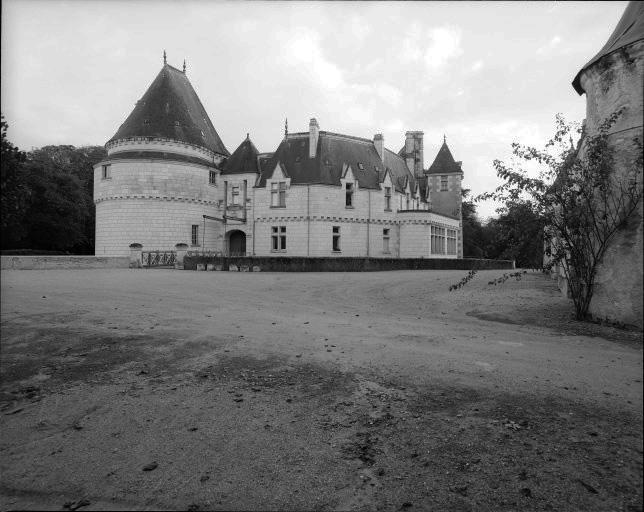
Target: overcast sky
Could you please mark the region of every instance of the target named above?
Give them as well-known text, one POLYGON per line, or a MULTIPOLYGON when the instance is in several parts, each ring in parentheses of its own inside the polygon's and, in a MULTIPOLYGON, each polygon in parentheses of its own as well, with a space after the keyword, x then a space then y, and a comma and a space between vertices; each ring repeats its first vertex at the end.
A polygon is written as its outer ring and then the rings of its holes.
MULTIPOLYGON (((283 136, 285 116, 291 132, 308 130, 309 118, 317 117, 320 129, 369 138, 383 132, 386 146, 396 152, 403 146, 405 130, 422 130, 425 134, 425 168, 431 164, 445 136, 456 160, 463 160, 464 185, 476 194, 492 189, 498 182, 491 161, 509 157, 511 142, 543 143, 553 131, 556 112, 576 121, 585 117, 585 97, 579 97, 570 84, 579 69, 605 44, 628 2, 314 2, 108 1, 2 0, 2 112, 10 125, 8 137, 24 150, 49 144, 102 145, 112 136, 161 69, 163 48, 167 51, 169 63, 180 69, 186 57, 188 76, 225 145, 232 153, 248 132, 260 152, 274 151, 283 136)), ((478 206, 481 217, 494 216, 494 205, 488 203, 478 206)))

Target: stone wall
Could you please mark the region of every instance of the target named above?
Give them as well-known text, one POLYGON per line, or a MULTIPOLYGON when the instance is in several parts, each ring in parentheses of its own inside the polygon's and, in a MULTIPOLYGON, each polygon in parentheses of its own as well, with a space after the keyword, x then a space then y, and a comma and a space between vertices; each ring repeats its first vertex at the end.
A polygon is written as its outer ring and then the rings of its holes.
POLYGON ((191 246, 192 225, 198 225, 198 248, 209 250, 221 250, 222 238, 222 223, 206 221, 205 243, 201 243, 204 226, 203 214, 214 216, 220 213, 210 205, 195 202, 151 199, 114 199, 109 201, 102 201, 96 204, 96 233, 95 252, 96 256, 125 256, 129 254, 129 244, 134 243, 141 243, 145 250, 174 250, 176 243, 186 243, 191 246))
POLYGON ((130 243, 141 243, 145 249, 173 250, 176 243, 192 243, 192 225, 199 225, 199 247, 211 250, 219 249, 223 239, 221 227, 207 222, 205 241, 203 235, 204 226, 203 215, 221 216, 219 205, 221 182, 219 178, 213 186, 209 182, 210 171, 215 169, 205 164, 208 157, 212 161, 212 153, 202 148, 164 140, 140 141, 139 140, 110 142, 108 158, 94 167, 94 199, 96 206, 96 231, 95 252, 96 256, 127 256, 130 243), (205 165, 154 159, 109 159, 121 151, 141 150, 166 151, 202 159, 205 165), (102 172, 103 165, 109 165, 109 176, 104 178, 102 172))
POLYGON ((113 268, 129 268, 130 257, 107 257, 85 256, 0 256, 2 270, 32 270, 55 269, 90 269, 113 268))
POLYGON ((221 270, 228 270, 232 266, 253 271, 253 267, 260 271, 287 272, 350 272, 373 271, 408 270, 509 270, 514 269, 514 262, 505 260, 455 259, 403 258, 372 258, 330 257, 317 258, 297 257, 254 257, 232 258, 216 258, 201 256, 185 256, 184 261, 184 270, 197 270, 197 264, 204 270, 209 265, 221 266, 221 270))
MULTIPOLYGON (((286 195, 286 206, 282 208, 270 207, 270 184, 265 188, 255 188, 252 192, 249 216, 254 219, 254 245, 246 243, 249 253, 261 256, 275 255, 271 245, 271 227, 286 226, 288 256, 335 257, 429 257, 429 224, 447 226, 460 232, 459 221, 426 210, 397 212, 401 194, 392 192, 392 210, 386 212, 384 190, 361 189, 357 187, 354 193, 352 207, 346 207, 344 188, 326 185, 294 185, 287 188, 286 195), (334 252, 332 244, 334 225, 340 228, 340 252, 334 252), (389 253, 384 252, 383 229, 389 229, 389 253), (416 236, 423 236, 418 240, 412 238, 416 236), (400 251, 404 246, 404 256, 400 251), (412 229, 410 225, 419 225, 412 229)), ((451 259, 457 255, 449 255, 451 259)))
MULTIPOLYGON (((615 161, 614 178, 619 181, 633 165, 639 151, 633 142, 633 137, 643 141, 642 118, 643 114, 644 52, 644 41, 639 41, 604 57, 581 74, 580 81, 587 97, 586 130, 588 134, 595 134, 600 123, 623 106, 624 112, 610 131, 609 141, 615 149, 615 161)), ((597 276, 594 294, 589 311, 593 317, 643 327, 643 266, 643 211, 641 201, 638 210, 625 227, 617 232, 603 258, 597 276)), ((639 179, 642 183, 642 171, 640 167, 639 179)))

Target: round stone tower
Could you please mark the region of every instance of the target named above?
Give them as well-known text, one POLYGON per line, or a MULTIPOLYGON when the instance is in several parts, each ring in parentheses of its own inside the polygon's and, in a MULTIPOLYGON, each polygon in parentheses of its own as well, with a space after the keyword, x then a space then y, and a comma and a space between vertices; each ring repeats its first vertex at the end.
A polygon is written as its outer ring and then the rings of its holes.
MULTIPOLYGON (((586 117, 585 130, 588 135, 595 135, 603 121, 620 109, 623 113, 609 131, 609 142, 614 150, 614 161, 613 176, 615 180, 625 182, 641 156, 641 147, 633 141, 643 142, 644 90, 644 2, 630 2, 613 33, 602 49, 578 72, 572 85, 579 94, 586 94, 586 117)), ((616 233, 604 255, 595 280, 595 290, 589 311, 595 318, 612 320, 642 327, 643 309, 643 206, 641 200, 638 209, 616 233)), ((640 166, 636 178, 642 183, 642 170, 640 166)))
POLYGON ((94 167, 94 199, 96 206, 96 235, 95 252, 97 256, 128 256, 131 243, 143 244, 143 250, 172 250, 178 242, 200 249, 215 249, 221 235, 210 223, 208 232, 204 232, 204 215, 215 216, 220 214, 219 202, 220 168, 229 155, 185 73, 167 64, 164 56, 163 68, 117 132, 106 144, 108 157, 94 167))

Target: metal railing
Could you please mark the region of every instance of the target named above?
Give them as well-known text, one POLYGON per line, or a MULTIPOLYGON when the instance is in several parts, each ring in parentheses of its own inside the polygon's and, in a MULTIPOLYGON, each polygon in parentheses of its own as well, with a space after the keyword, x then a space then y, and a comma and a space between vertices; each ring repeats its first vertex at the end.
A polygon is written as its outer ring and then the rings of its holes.
POLYGON ((141 251, 142 267, 173 267, 176 260, 176 251, 150 250, 152 251, 141 251))

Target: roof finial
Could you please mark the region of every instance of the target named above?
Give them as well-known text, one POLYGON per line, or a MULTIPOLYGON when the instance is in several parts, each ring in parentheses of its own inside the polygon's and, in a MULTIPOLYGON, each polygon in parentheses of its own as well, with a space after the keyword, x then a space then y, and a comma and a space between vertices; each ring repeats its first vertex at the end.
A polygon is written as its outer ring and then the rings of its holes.
POLYGON ((446 137, 444 133, 444 145, 446 142, 446 137))
POLYGON ((167 63, 166 51, 164 48, 163 53, 163 60, 165 66, 167 63))
POLYGON ((185 75, 186 71, 186 61, 184 58, 183 65, 183 72, 185 75))
POLYGON ((285 124, 284 137, 286 138, 288 134, 288 121, 286 117, 285 120, 285 124))
POLYGON ((249 140, 249 134, 247 131, 247 140, 249 140))

